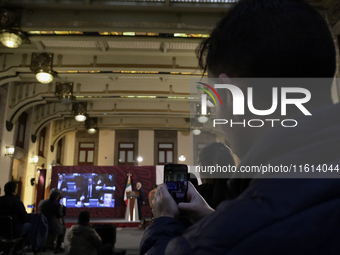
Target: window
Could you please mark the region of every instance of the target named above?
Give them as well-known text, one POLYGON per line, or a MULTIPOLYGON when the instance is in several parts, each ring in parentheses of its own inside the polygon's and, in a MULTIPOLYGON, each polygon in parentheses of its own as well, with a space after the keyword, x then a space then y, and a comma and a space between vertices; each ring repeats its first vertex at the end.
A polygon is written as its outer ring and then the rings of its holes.
POLYGON ((119 143, 119 158, 118 165, 134 165, 134 143, 119 143))
POLYGON ((18 130, 16 142, 16 146, 21 147, 19 148, 24 148, 25 134, 26 129, 27 115, 26 113, 22 113, 19 118, 18 121, 18 130))
POLYGON ((58 142, 57 147, 57 163, 60 164, 61 164, 61 160, 62 146, 62 140, 61 138, 58 142))
POLYGON ((38 154, 39 156, 44 157, 44 148, 45 142, 46 128, 44 128, 40 131, 39 140, 39 147, 38 154))
POLYGON ((159 165, 163 165, 169 163, 174 163, 173 160, 173 154, 174 156, 173 148, 173 144, 171 143, 159 143, 158 146, 158 163, 159 165))
POLYGON ((79 150, 78 165, 93 165, 94 161, 94 150, 95 144, 93 143, 79 143, 79 150))

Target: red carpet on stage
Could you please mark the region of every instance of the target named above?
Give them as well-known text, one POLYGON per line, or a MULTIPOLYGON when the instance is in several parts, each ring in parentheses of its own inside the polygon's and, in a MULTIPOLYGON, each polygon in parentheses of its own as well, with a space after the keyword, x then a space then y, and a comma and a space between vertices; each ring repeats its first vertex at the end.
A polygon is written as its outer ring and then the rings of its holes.
MULTIPOLYGON (((115 196, 115 208, 67 208, 66 213, 66 218, 77 218, 80 211, 85 210, 89 210, 92 218, 124 218, 124 216, 126 206, 124 200, 124 193, 127 181, 127 174, 132 173, 131 179, 132 189, 136 190, 135 186, 137 182, 142 183, 142 188, 145 195, 144 199, 145 203, 142 208, 142 218, 151 218, 151 209, 148 202, 148 195, 156 181, 156 166, 54 166, 52 169, 51 189, 57 187, 58 177, 58 173, 85 173, 108 174, 115 174, 115 183, 116 187, 115 196)), ((118 223, 122 225, 126 223, 118 223)), ((134 223, 138 225, 138 223, 134 223)))

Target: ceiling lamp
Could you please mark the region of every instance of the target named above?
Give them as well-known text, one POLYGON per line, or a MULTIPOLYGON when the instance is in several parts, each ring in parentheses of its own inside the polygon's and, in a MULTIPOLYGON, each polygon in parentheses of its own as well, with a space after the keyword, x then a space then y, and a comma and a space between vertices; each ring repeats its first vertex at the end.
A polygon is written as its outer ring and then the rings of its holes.
POLYGON ((4 8, 0 9, 0 40, 3 45, 9 48, 15 48, 19 47, 22 43, 23 41, 28 40, 27 38, 22 31, 19 26, 21 17, 21 10, 12 10, 4 8))
POLYGON ((207 116, 203 115, 199 117, 198 118, 198 122, 202 123, 206 123, 209 119, 207 116))
POLYGON ((201 130, 199 129, 193 129, 192 132, 194 135, 200 135, 201 134, 201 130))
POLYGON ((55 95, 60 99, 61 103, 65 105, 71 105, 75 98, 73 95, 73 83, 61 83, 57 82, 56 85, 55 95))
POLYGON ((0 35, 0 40, 3 45, 9 48, 18 48, 21 44, 23 40, 22 36, 19 34, 7 32, 2 32, 0 35))
POLYGON ((87 103, 85 102, 74 102, 72 105, 72 111, 75 117, 75 120, 79 122, 84 122, 87 118, 86 107, 87 109, 87 103))
POLYGON ((88 118, 87 120, 86 118, 85 124, 85 128, 86 128, 88 133, 90 134, 94 134, 96 133, 98 128, 97 129, 97 125, 98 119, 96 118, 88 118))
POLYGON ((30 68, 35 74, 38 81, 45 84, 52 82, 54 77, 55 73, 52 68, 53 66, 53 54, 45 53, 32 53, 31 64, 30 68))

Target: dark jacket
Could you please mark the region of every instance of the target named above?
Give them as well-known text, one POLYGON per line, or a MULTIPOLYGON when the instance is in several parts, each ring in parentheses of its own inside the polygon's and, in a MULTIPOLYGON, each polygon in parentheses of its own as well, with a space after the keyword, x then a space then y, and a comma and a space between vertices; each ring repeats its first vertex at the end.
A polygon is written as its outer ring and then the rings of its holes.
POLYGON ((42 200, 39 204, 38 208, 38 212, 42 214, 47 218, 49 225, 49 232, 51 232, 59 235, 63 233, 64 229, 61 219, 63 216, 63 212, 62 207, 58 201, 57 200, 45 199, 47 200, 42 200))
POLYGON ((141 208, 143 204, 143 203, 145 200, 144 196, 144 192, 142 188, 141 188, 138 190, 139 194, 139 195, 137 199, 138 203, 138 206, 141 208))
POLYGON ((101 238, 95 230, 94 228, 87 224, 81 224, 77 224, 72 226, 70 229, 69 233, 67 234, 67 238, 69 242, 70 248, 69 254, 72 255, 96 255, 97 253, 96 247, 97 248, 102 244, 102 240, 101 238))
MULTIPOLYGON (((325 179, 263 179, 231 179, 230 186, 236 197, 234 200, 226 201, 219 205, 215 212, 201 220, 185 231, 182 225, 175 219, 162 217, 155 220, 144 233, 141 244, 141 254, 153 255, 174 254, 178 255, 203 254, 304 254, 339 254, 340 248, 340 179, 333 178, 325 179)), ((340 167, 340 104, 315 111, 312 117, 308 116, 295 119, 300 123, 294 128, 275 128, 258 142, 254 145, 241 162, 241 166, 267 164, 275 165, 326 164, 340 167)), ((290 176, 283 173, 274 175, 276 178, 290 176)), ((332 172, 333 176, 339 178, 340 172, 332 172)))
POLYGON ((21 227, 27 220, 27 213, 25 208, 22 202, 20 199, 13 195, 6 195, 1 197, 0 198, 0 215, 7 215, 12 217, 12 223, 14 232, 13 232, 15 236, 19 236, 21 227))

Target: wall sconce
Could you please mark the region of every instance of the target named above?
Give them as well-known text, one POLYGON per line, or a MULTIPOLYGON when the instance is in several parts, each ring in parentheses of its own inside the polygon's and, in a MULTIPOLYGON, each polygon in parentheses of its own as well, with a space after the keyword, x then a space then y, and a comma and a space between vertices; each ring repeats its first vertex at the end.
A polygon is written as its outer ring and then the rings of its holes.
POLYGON ((37 165, 39 160, 39 157, 37 155, 33 155, 30 160, 30 164, 37 165))
POLYGON ((186 160, 186 158, 183 154, 179 157, 179 161, 183 161, 182 162, 186 160))
POLYGON ((72 105, 72 111, 75 117, 75 120, 79 122, 84 122, 87 118, 87 112, 86 114, 87 108, 87 103, 85 102, 74 102, 72 105))
POLYGON ((73 95, 73 83, 61 83, 57 82, 56 85, 55 95, 60 99, 61 103, 65 105, 71 105, 75 98, 73 95))
POLYGON ((31 63, 30 68, 35 74, 38 81, 45 84, 52 82, 54 77, 55 73, 52 68, 53 66, 53 54, 45 53, 32 53, 31 63))
POLYGON ((97 129, 97 125, 98 119, 96 118, 88 118, 87 120, 86 118, 85 124, 85 128, 86 128, 88 133, 90 134, 94 134, 96 133, 98 128, 97 129))
POLYGON ((6 146, 6 152, 5 156, 12 157, 14 156, 15 150, 15 146, 11 145, 10 146, 6 146))
POLYGON ((18 10, 11 10, 3 8, 1 9, 0 10, 0 40, 3 45, 9 48, 15 48, 19 47, 22 43, 24 41, 28 41, 27 37, 20 28, 19 26, 21 18, 21 10, 17 9, 18 10))
POLYGON ((139 157, 138 155, 137 160, 139 163, 143 161, 143 159, 140 155, 139 157))

